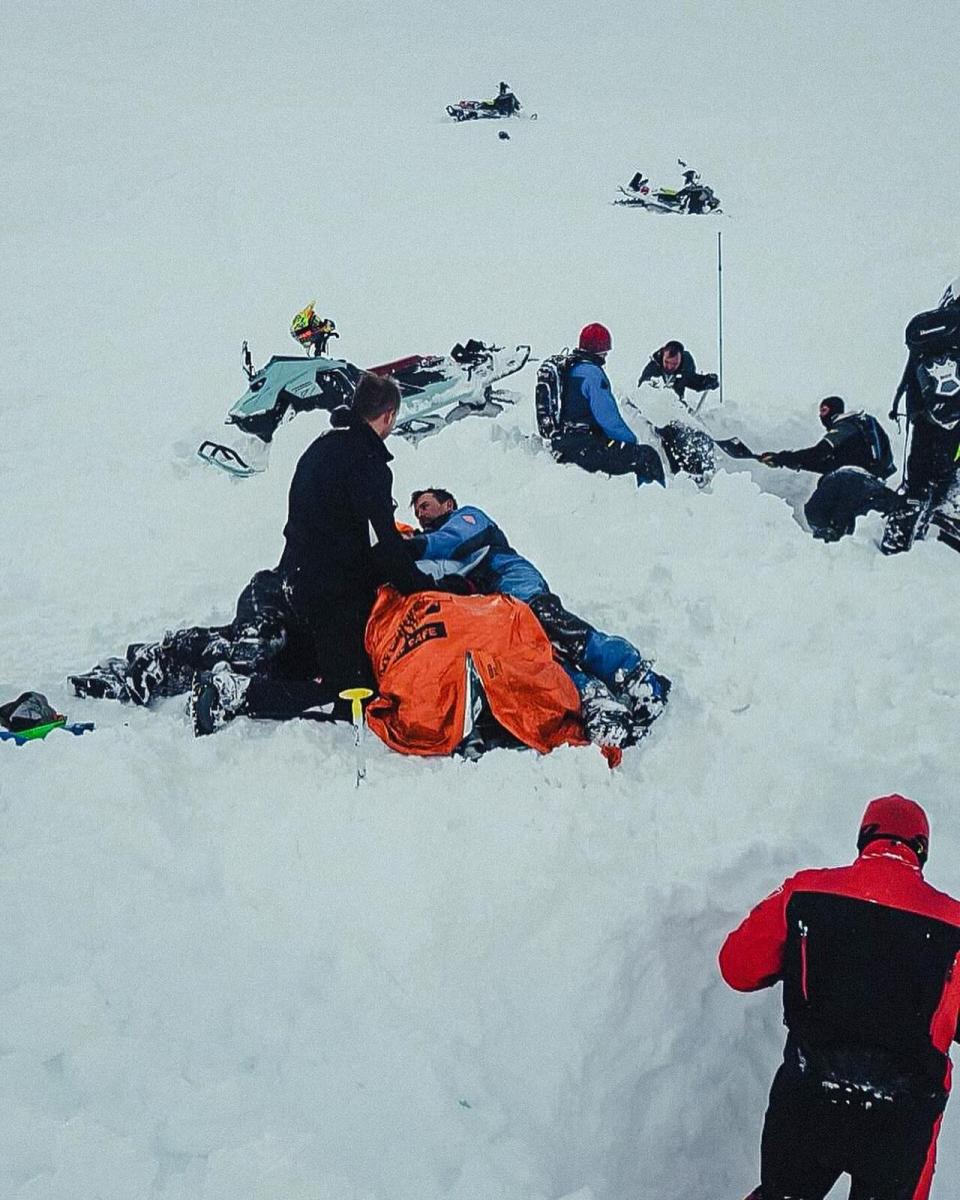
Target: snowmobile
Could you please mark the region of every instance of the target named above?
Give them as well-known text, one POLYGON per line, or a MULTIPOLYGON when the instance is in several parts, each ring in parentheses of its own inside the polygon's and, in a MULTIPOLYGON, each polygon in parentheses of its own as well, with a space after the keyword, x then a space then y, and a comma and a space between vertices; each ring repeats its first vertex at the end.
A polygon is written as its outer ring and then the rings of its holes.
MULTIPOLYGON (((452 105, 448 105, 446 111, 457 122, 480 119, 499 119, 519 115, 522 106, 507 84, 503 81, 499 85, 499 93, 494 100, 461 100, 452 105)), ((537 114, 530 114, 532 120, 537 114)))
MULTIPOLYGON (((350 401, 361 372, 354 364, 340 359, 273 356, 259 371, 247 366, 249 388, 229 410, 225 423, 235 427, 242 436, 238 445, 227 445, 207 439, 196 453, 204 461, 240 478, 266 470, 270 444, 278 427, 300 412, 329 411, 350 401)), ((374 375, 393 377, 401 389, 401 407, 395 433, 413 442, 438 432, 450 423, 472 415, 496 417, 514 397, 493 387, 494 383, 523 369, 532 352, 527 344, 507 349, 470 339, 464 344, 457 343, 450 355, 413 355, 367 369, 374 375)))
POLYGON ((719 199, 710 187, 702 183, 677 189, 652 186, 645 182, 636 190, 620 187, 621 197, 612 202, 616 204, 641 207, 650 211, 657 212, 696 215, 714 212, 721 212, 719 199))

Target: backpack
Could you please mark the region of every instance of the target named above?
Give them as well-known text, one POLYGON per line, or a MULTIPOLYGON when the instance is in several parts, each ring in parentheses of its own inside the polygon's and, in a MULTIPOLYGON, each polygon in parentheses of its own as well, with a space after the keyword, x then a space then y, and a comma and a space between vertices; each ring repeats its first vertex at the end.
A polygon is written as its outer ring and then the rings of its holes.
POLYGON ((0 706, 0 726, 14 733, 25 733, 34 729, 47 728, 55 724, 63 724, 67 719, 56 712, 50 705, 46 697, 40 693, 29 691, 22 694, 14 700, 0 706))
POLYGON ((922 312, 913 317, 906 327, 905 340, 909 350, 924 356, 935 357, 960 354, 960 305, 951 305, 945 308, 922 312))
POLYGON ((887 479, 897 471, 888 435, 875 417, 863 412, 850 414, 849 420, 855 422, 869 450, 872 462, 870 471, 881 479, 887 479))
POLYGON ((535 394, 535 402, 538 431, 541 437, 548 442, 561 431, 561 405, 565 378, 571 362, 571 356, 568 350, 543 360, 538 370, 535 394))

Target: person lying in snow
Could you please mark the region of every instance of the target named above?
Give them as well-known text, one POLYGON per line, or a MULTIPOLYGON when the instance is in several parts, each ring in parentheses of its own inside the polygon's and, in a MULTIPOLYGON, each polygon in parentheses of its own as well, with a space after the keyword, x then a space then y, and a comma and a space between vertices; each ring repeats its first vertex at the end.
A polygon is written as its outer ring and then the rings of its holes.
POLYGON ((830 395, 819 402, 819 418, 827 433, 814 445, 803 449, 761 453, 758 460, 768 466, 819 473, 821 478, 804 507, 804 513, 814 537, 826 541, 834 541, 854 532, 856 518, 872 510, 887 514, 902 508, 903 500, 882 482, 896 471, 889 440, 878 420, 865 412, 846 413, 843 398, 830 395))
POLYGON ((423 532, 407 539, 411 555, 414 559, 468 561, 484 550, 486 555, 470 570, 469 581, 480 593, 509 595, 523 601, 532 609, 553 645, 555 654, 576 685, 581 698, 581 714, 587 736, 595 744, 618 747, 634 744, 664 710, 671 684, 667 677, 657 674, 631 642, 599 631, 566 608, 534 565, 512 548, 501 528, 484 512, 475 506, 459 506, 454 496, 441 486, 415 491, 410 501, 423 532))
MULTIPOLYGON (((237 715, 271 719, 350 720, 349 705, 339 698, 339 689, 317 678, 316 638, 304 634, 279 570, 259 571, 241 593, 233 621, 221 627, 191 627, 167 634, 158 642, 130 645, 125 657, 110 658, 87 673, 70 676, 76 695, 144 704, 192 690, 191 711, 196 735, 210 734, 237 715)), ((474 590, 522 598, 535 613, 579 698, 574 703, 588 739, 603 747, 618 749, 639 739, 662 710, 671 684, 653 671, 629 642, 599 632, 566 610, 534 567, 512 549, 488 517, 483 529, 482 564, 473 564, 470 548, 454 547, 442 562, 420 560, 419 567, 432 574, 445 574, 441 587, 450 592, 464 591, 462 574, 451 578, 450 571, 480 573, 471 583, 474 590)), ((539 697, 540 735, 553 719, 565 727, 564 702, 558 693, 539 697), (550 718, 550 704, 557 702, 561 715, 550 718)), ((492 620, 492 629, 508 621, 523 634, 521 614, 505 612, 499 616, 483 611, 469 620, 492 620)), ((392 604, 378 600, 376 609, 388 623, 396 618, 392 604)), ((440 508, 457 508, 442 489, 434 489, 440 508)), ((524 663, 537 662, 539 651, 532 645, 523 647, 524 663)), ((418 515, 429 525, 431 503, 422 497, 418 515)), ((550 744, 536 741, 535 722, 524 730, 541 750, 550 744)), ((461 523, 468 528, 477 510, 463 510, 461 523)), ((449 739, 440 729, 432 741, 445 746, 449 739)), ((424 592, 424 601, 436 606, 437 592, 424 592)), ((434 642, 433 652, 443 654, 447 642, 434 642)), ((367 627, 367 646, 378 632, 367 627)), ((544 674, 550 662, 540 662, 539 673, 544 674)), ((433 743, 421 740, 416 753, 433 743)), ((419 549, 411 538, 407 549, 419 549)), ((388 736, 388 744, 404 749, 388 736)))
POLYGON ((87 672, 67 676, 77 697, 114 700, 146 706, 159 699, 194 691, 191 702, 195 733, 199 736, 212 732, 240 711, 249 716, 278 720, 304 717, 322 720, 349 719, 349 703, 339 700, 339 690, 316 681, 317 669, 312 638, 302 633, 286 596, 283 577, 278 569, 258 571, 240 594, 233 621, 221 626, 195 626, 167 632, 160 641, 131 644, 124 655, 107 658, 87 672))

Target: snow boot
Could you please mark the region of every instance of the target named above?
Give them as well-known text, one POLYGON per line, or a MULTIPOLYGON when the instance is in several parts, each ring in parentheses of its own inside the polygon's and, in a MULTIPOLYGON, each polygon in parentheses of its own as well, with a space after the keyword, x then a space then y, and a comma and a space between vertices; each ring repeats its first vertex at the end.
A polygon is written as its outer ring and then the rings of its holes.
POLYGON ((147 644, 132 644, 127 649, 126 684, 129 697, 135 704, 145 706, 159 693, 166 676, 166 672, 161 642, 147 644))
POLYGON ((245 707, 245 696, 251 677, 233 673, 227 663, 220 662, 209 672, 199 672, 193 678, 189 709, 195 737, 199 737, 211 734, 222 728, 225 723, 243 712, 245 707))
POLYGON ((929 523, 931 506, 929 501, 909 500, 890 513, 887 519, 880 545, 881 552, 886 555, 901 553, 909 550, 917 539, 922 538, 929 523))
POLYGON ((616 677, 617 689, 632 712, 633 720, 645 730, 663 713, 670 692, 671 682, 668 678, 653 671, 649 663, 641 661, 633 670, 625 674, 622 679, 616 677))
POLYGON ((127 703, 130 699, 126 679, 127 661, 118 657, 110 657, 95 666, 90 672, 68 676, 68 682, 73 687, 75 695, 80 698, 111 699, 127 703))
POLYGON ((634 718, 629 708, 614 696, 600 680, 589 680, 581 690, 581 718, 586 736, 592 743, 601 747, 619 748, 632 744, 634 740, 634 718))

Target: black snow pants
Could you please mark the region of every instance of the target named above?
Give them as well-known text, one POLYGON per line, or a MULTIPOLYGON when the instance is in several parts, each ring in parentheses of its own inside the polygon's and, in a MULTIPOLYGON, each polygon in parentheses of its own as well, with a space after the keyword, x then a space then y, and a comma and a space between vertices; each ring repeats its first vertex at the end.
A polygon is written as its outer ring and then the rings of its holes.
POLYGON ((907 494, 910 498, 923 499, 932 496, 934 506, 940 504, 945 498, 957 475, 959 465, 956 459, 960 438, 956 429, 948 431, 925 416, 921 415, 912 420, 909 452, 906 466, 907 494))
POLYGON ((305 611, 296 604, 277 569, 257 572, 239 596, 234 620, 225 627, 188 627, 166 635, 160 645, 164 679, 157 695, 176 695, 189 691, 194 673, 211 670, 218 662, 227 662, 233 671, 252 676, 246 695, 244 711, 248 716, 285 721, 302 716, 320 720, 349 719, 349 704, 338 699, 339 690, 362 683, 368 687, 362 643, 368 609, 359 614, 354 605, 338 603, 336 597, 305 611))
POLYGON ((285 587, 284 594, 287 605, 287 629, 291 653, 271 671, 252 680, 245 697, 245 713, 255 717, 282 720, 300 717, 323 720, 350 720, 350 703, 338 699, 341 690, 360 686, 375 690, 372 668, 364 649, 365 630, 375 596, 309 594, 285 587))
POLYGON ((860 467, 843 467, 823 475, 804 507, 804 514, 814 537, 826 541, 835 541, 854 532, 857 517, 872 511, 888 514, 902 505, 901 499, 879 479, 860 467))
POLYGON ((589 432, 574 432, 567 434, 560 433, 553 441, 553 449, 558 461, 562 463, 574 463, 590 472, 600 472, 612 475, 635 474, 638 485, 654 482, 664 485, 665 479, 662 461, 656 451, 649 445, 624 443, 606 440, 589 432))
POLYGON ((850 1200, 926 1200, 939 1123, 946 1099, 945 1092, 898 1070, 884 1053, 856 1046, 845 1055, 832 1046, 824 1059, 788 1038, 784 1061, 773 1081, 761 1141, 761 1193, 763 1200, 823 1200, 843 1172, 851 1176, 850 1200))
POLYGON ((246 674, 256 674, 273 668, 275 661, 284 654, 287 646, 288 610, 279 573, 273 570, 264 570, 256 573, 240 594, 234 618, 228 625, 212 627, 188 627, 167 633, 159 643, 133 645, 128 649, 127 658, 132 667, 143 656, 157 653, 164 678, 154 690, 154 695, 173 696, 189 691, 194 672, 211 670, 218 662, 226 662, 236 671, 246 674))

